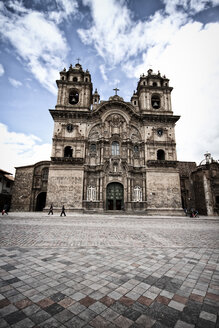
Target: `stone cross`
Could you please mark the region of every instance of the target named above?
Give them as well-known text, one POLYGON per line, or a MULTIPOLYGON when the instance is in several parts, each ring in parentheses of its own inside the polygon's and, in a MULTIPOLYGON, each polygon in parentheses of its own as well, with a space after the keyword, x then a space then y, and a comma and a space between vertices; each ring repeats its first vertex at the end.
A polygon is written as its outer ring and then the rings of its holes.
POLYGON ((77 58, 78 63, 79 65, 80 58, 77 58))
POLYGON ((117 88, 112 89, 115 91, 115 95, 117 95, 117 91, 119 91, 119 89, 117 88))

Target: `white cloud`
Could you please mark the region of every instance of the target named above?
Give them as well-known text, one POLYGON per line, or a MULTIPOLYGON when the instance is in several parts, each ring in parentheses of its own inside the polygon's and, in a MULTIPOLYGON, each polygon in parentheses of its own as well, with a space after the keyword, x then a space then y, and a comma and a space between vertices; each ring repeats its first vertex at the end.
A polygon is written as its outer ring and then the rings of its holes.
POLYGON ((179 160, 195 160, 199 162, 203 153, 207 150, 211 152, 214 158, 219 158, 219 131, 218 127, 219 117, 218 107, 219 95, 217 90, 219 83, 219 68, 218 64, 219 52, 219 25, 215 23, 204 26, 200 23, 194 22, 192 16, 205 9, 213 7, 219 4, 219 0, 163 0, 165 7, 164 11, 158 11, 146 21, 134 21, 125 1, 106 0, 102 6, 98 0, 84 0, 85 5, 90 5, 93 21, 89 29, 81 29, 77 31, 83 43, 94 45, 98 53, 105 61, 105 68, 122 63, 121 68, 129 78, 138 77, 148 69, 150 65, 166 74, 170 79, 175 89, 172 95, 173 107, 174 112, 182 116, 176 127, 178 154, 179 160))
POLYGON ((175 13, 178 10, 182 9, 189 13, 190 15, 204 10, 212 6, 215 6, 219 4, 219 0, 164 0, 162 1, 166 4, 165 11, 169 14, 175 13))
POLYGON ((106 74, 105 65, 101 64, 103 65, 100 65, 100 70, 103 80, 106 81, 108 80, 108 78, 106 74))
POLYGON ((174 34, 175 30, 181 25, 186 22, 187 18, 183 13, 177 12, 173 15, 165 17, 161 11, 156 12, 155 15, 148 20, 135 22, 132 18, 132 14, 127 7, 124 1, 109 0, 105 0, 103 4, 98 0, 84 0, 84 4, 89 5, 90 6, 93 19, 93 23, 89 29, 78 29, 78 33, 83 43, 94 46, 98 53, 110 66, 118 64, 122 61, 127 60, 131 57, 135 57, 148 48, 162 41, 162 46, 166 45, 174 34))
MULTIPOLYGON (((55 81, 58 77, 58 72, 62 67, 69 49, 65 38, 59 28, 55 24, 53 20, 49 19, 45 14, 23 7, 20 2, 13 0, 15 1, 10 1, 8 5, 14 10, 10 11, 2 4, 0 7, 0 32, 5 40, 10 41, 11 45, 15 48, 17 54, 26 62, 27 66, 38 81, 46 88, 53 93, 56 94, 57 90, 56 91, 55 81)), ((63 0, 59 3, 62 8, 68 9, 69 1, 63 0)))
POLYGON ((0 65, 0 76, 4 75, 4 71, 5 73, 3 65, 1 63, 0 65))
POLYGON ((18 87, 22 86, 22 82, 19 81, 9 77, 8 79, 10 83, 12 86, 17 88, 18 87))
POLYGON ((161 51, 159 45, 149 49, 143 56, 143 63, 135 67, 131 60, 125 65, 124 69, 131 76, 135 75, 136 78, 145 71, 149 63, 163 74, 170 78, 170 82, 174 89, 172 93, 172 100, 174 113, 182 116, 177 125, 176 131, 178 154, 179 160, 195 160, 200 163, 202 154, 209 150, 215 159, 219 159, 219 130, 218 126, 219 118, 219 113, 217 109, 219 101, 218 87, 219 83, 219 66, 218 62, 219 54, 219 44, 218 40, 219 30, 219 24, 215 23, 209 24, 204 27, 201 23, 191 22, 177 30, 169 45, 161 51))
POLYGON ((15 173, 14 167, 34 164, 39 161, 44 160, 50 160, 51 148, 51 144, 42 144, 40 138, 33 135, 27 135, 22 133, 10 132, 5 124, 0 123, 0 133, 1 137, 0 142, 1 161, 0 165, 1 169, 3 169, 11 173, 15 173))
POLYGON ((57 10, 52 11, 49 13, 49 17, 52 21, 53 20, 58 24, 62 22, 64 20, 68 20, 69 17, 77 13, 78 5, 76 1, 74 0, 57 0, 56 2, 57 6, 57 10))

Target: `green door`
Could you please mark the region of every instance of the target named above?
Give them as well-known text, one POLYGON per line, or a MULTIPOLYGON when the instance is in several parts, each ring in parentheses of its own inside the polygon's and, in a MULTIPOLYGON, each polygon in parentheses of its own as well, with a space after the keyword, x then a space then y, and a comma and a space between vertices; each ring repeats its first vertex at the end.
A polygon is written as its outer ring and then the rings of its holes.
POLYGON ((106 200, 107 206, 107 210, 122 210, 124 201, 123 198, 123 188, 122 184, 118 183, 110 183, 107 187, 107 202, 106 200))

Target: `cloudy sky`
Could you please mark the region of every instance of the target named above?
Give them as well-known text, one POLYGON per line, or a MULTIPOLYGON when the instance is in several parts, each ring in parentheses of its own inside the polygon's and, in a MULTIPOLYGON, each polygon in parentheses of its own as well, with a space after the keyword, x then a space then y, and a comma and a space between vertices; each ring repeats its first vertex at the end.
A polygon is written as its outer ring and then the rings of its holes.
POLYGON ((53 121, 47 109, 55 107, 57 90, 55 81, 59 76, 59 71, 76 63, 78 57, 84 69, 89 69, 92 76, 93 87, 98 89, 102 101, 114 94, 112 89, 118 86, 120 95, 128 102, 137 84, 140 74, 145 73, 151 67, 155 72, 159 71, 170 79, 170 85, 174 87, 172 94, 172 101, 174 113, 181 116, 176 128, 177 148, 178 160, 201 162, 204 152, 210 151, 215 160, 219 158, 219 0, 22 0, 0 0, 0 142, 0 168, 14 173, 14 167, 34 163, 38 161, 50 159, 53 121))

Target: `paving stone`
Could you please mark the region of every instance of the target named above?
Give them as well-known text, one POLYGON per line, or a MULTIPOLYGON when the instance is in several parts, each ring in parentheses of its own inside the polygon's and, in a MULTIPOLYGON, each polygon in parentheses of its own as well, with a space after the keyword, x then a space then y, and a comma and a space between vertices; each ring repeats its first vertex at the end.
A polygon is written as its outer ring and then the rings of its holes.
POLYGON ((95 303, 90 306, 89 305, 89 309, 90 309, 98 314, 99 314, 104 311, 107 307, 102 303, 101 302, 97 302, 95 303))
POLYGON ((185 306, 184 304, 171 300, 169 304, 167 305, 170 307, 175 309, 179 311, 183 311, 183 310, 185 306))
POLYGON ((114 322, 118 327, 123 328, 129 328, 133 323, 133 321, 121 315, 117 318, 116 318, 114 322))
POLYGON ((74 314, 66 309, 64 309, 64 310, 55 315, 54 314, 54 318, 64 324, 67 320, 68 321, 74 317, 74 314))
POLYGON ((135 323, 139 325, 139 326, 143 328, 143 327, 146 328, 151 328, 154 324, 155 322, 156 321, 147 316, 143 314, 136 320, 136 322, 135 323))
POLYGON ((78 302, 77 302, 72 305, 68 307, 68 310, 75 314, 76 315, 85 310, 86 308, 86 307, 78 302))
POLYGON ((139 317, 141 314, 141 312, 139 312, 132 308, 128 308, 123 314, 123 316, 127 317, 128 318, 133 321, 136 321, 139 317))
POLYGON ((61 327, 77 318, 81 320, 78 324, 93 327, 89 321, 96 319, 96 326, 101 321, 109 327, 116 327, 115 319, 122 318, 131 327, 141 328, 140 319, 150 318, 156 327, 173 327, 181 324, 207 328, 219 324, 204 317, 205 313, 217 316, 219 305, 219 277, 217 264, 219 253, 216 243, 218 231, 218 221, 199 218, 199 230, 196 223, 186 218, 164 218, 121 216, 84 215, 77 214, 60 219, 59 217, 48 218, 42 213, 28 213, 16 214, 10 213, 10 218, 1 218, 0 227, 4 233, 4 239, 0 238, 0 302, 1 326, 10 326, 5 319, 8 315, 18 312, 24 313, 26 317, 13 324, 22 326, 24 321, 28 325, 27 316, 30 321, 32 316, 38 318, 42 310, 51 316, 37 326, 61 327), (103 244, 99 244, 99 238, 104 231, 105 238, 103 244), (14 228, 13 238, 6 238, 14 228), (64 322, 65 318, 64 312, 69 314, 69 320, 64 322), (37 233, 32 238, 34 231, 40 231, 40 240, 37 233), (59 241, 52 236, 59 235, 59 241), (190 231, 189 237, 186 231, 190 231))
POLYGON ((74 317, 70 320, 67 322, 65 322, 65 326, 71 328, 80 328, 85 326, 86 322, 80 318, 76 316, 74 317))
POLYGON ((88 322, 95 318, 97 315, 97 313, 87 308, 88 309, 86 309, 80 313, 79 313, 78 317, 79 317, 86 322, 88 322))
POLYGON ((108 307, 115 303, 115 300, 108 296, 104 296, 104 297, 100 299, 100 303, 101 302, 108 307))
POLYGON ((34 323, 38 325, 39 324, 45 321, 51 317, 51 315, 45 311, 43 310, 41 310, 37 312, 30 316, 30 318, 34 323))
POLYGON ((26 315, 21 311, 17 311, 12 313, 11 313, 5 316, 4 317, 4 318, 10 326, 11 325, 12 325, 26 318, 26 315))
POLYGON ((46 313, 47 312, 52 316, 64 310, 64 306, 63 308, 60 304, 56 303, 53 303, 55 304, 52 304, 45 308, 46 313))
POLYGON ((96 302, 97 301, 92 298, 88 296, 87 296, 79 301, 80 303, 81 304, 87 307, 88 307, 96 302))
POLYGON ((193 328, 196 327, 192 324, 189 324, 180 320, 179 319, 174 327, 175 328, 193 328))
POLYGON ((202 311, 201 310, 200 317, 200 318, 210 321, 215 322, 215 324, 217 320, 217 316, 214 314, 208 312, 202 311))

